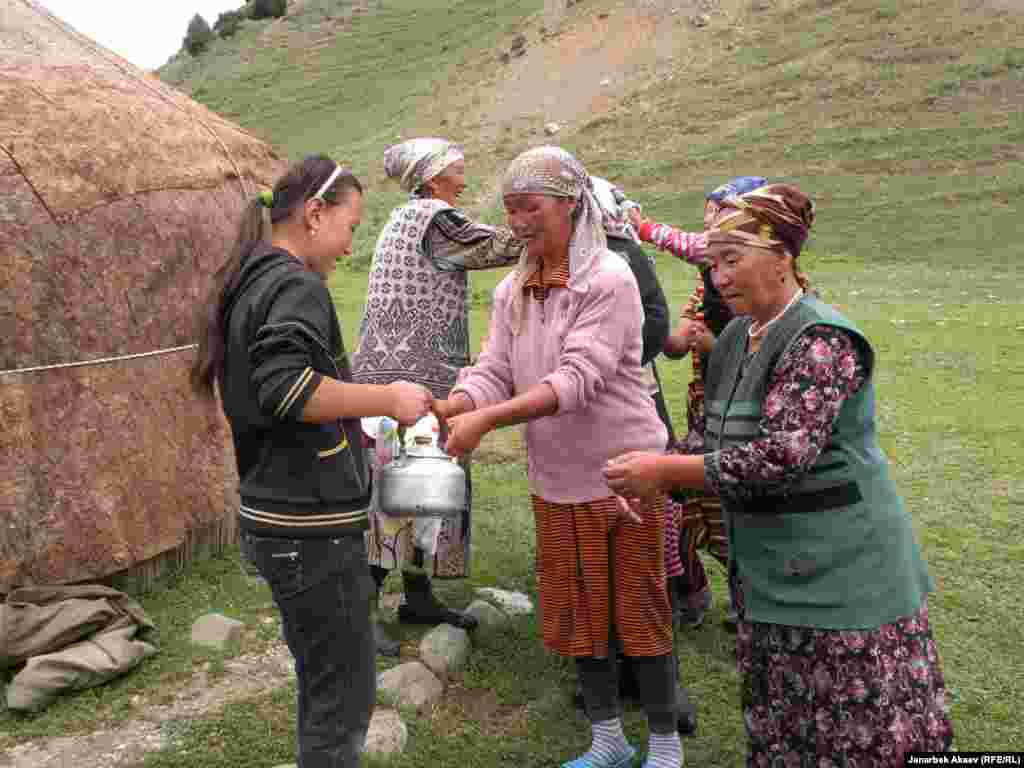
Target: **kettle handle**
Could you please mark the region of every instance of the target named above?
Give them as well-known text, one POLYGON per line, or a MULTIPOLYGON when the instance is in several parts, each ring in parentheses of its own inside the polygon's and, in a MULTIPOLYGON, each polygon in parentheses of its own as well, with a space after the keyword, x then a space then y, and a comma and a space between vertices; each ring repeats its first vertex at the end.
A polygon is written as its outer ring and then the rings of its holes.
POLYGON ((447 423, 447 419, 443 419, 437 418, 439 428, 437 448, 447 455, 446 448, 447 442, 449 437, 449 433, 447 423))
MULTIPOLYGON (((438 445, 437 447, 442 455, 447 456, 444 447, 447 441, 449 435, 446 421, 438 419, 439 426, 438 445)), ((405 436, 407 427, 399 423, 397 429, 397 434, 399 445, 398 459, 404 459, 407 455, 405 436)), ((455 461, 454 457, 448 457, 455 461)))

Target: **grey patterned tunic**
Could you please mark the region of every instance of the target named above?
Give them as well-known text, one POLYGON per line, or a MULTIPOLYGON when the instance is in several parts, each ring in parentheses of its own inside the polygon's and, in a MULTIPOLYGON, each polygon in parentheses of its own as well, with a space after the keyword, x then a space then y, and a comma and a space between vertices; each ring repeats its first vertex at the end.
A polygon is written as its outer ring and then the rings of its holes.
MULTIPOLYGON (((355 382, 386 385, 402 378, 428 387, 436 397, 446 397, 455 383, 459 369, 469 364, 469 344, 466 270, 509 266, 518 262, 524 245, 511 237, 510 231, 473 222, 462 212, 439 200, 415 198, 393 211, 378 240, 370 275, 366 306, 360 328, 360 340, 352 359, 355 382)), ((390 569, 410 564, 424 567, 433 578, 462 578, 469 574, 470 555, 471 509, 460 519, 444 518, 436 535, 436 551, 431 554, 417 551, 414 520, 395 531, 393 522, 372 513, 367 545, 369 564, 390 569)), ((468 461, 464 466, 469 477, 468 461)))
POLYGON ((524 248, 507 230, 472 222, 464 213, 439 200, 414 198, 393 211, 377 242, 357 349, 353 356, 353 379, 359 383, 386 384, 401 379, 425 385, 438 397, 446 397, 456 381, 458 370, 469 363, 469 347, 466 270, 510 266, 517 262, 524 248))

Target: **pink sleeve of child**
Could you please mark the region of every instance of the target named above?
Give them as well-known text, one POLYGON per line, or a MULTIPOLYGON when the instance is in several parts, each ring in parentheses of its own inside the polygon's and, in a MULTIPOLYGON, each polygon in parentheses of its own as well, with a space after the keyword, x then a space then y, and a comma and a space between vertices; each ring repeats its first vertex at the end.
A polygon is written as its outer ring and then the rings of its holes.
POLYGON ((640 224, 639 235, 642 240, 655 245, 658 249, 667 251, 689 263, 696 266, 702 264, 706 258, 707 242, 707 236, 705 232, 698 233, 686 232, 675 229, 667 225, 645 220, 640 224))

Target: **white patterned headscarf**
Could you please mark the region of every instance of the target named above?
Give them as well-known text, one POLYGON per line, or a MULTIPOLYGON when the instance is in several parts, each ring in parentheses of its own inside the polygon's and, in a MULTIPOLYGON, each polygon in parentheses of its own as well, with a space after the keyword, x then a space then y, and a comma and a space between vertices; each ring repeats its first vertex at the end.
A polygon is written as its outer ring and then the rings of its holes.
MULTIPOLYGON (((535 194, 578 200, 573 215, 574 226, 569 245, 569 288, 578 290, 584 288, 591 272, 607 249, 607 240, 602 224, 601 209, 593 193, 590 177, 583 166, 572 154, 558 147, 544 146, 528 150, 513 160, 503 176, 502 195, 535 194)), ((514 332, 518 333, 521 327, 524 291, 523 286, 538 266, 531 262, 528 252, 524 251, 515 273, 511 322, 514 332)))
POLYGON ((408 140, 387 149, 384 155, 384 168, 388 177, 396 180, 405 191, 414 194, 418 193, 426 182, 443 172, 449 165, 464 158, 461 148, 452 142, 438 138, 418 138, 408 140))
POLYGON ((607 236, 629 239, 638 244, 641 242, 629 218, 628 212, 630 208, 639 208, 638 204, 628 199, 621 189, 606 179, 592 175, 591 180, 594 193, 602 212, 602 223, 607 236))

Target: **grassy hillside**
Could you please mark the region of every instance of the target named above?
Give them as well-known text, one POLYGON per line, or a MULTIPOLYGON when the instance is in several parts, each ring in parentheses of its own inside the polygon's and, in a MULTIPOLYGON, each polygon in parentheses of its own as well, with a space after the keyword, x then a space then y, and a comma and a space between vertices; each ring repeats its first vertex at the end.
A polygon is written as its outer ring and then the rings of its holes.
MULTIPOLYGON (((954 707, 958 749, 1024 749, 1018 718, 1024 699, 1024 622, 1015 581, 1024 553, 1022 458, 1024 453, 1024 244, 1020 237, 1024 179, 1024 14, 1007 0, 702 0, 677 2, 651 25, 673 44, 655 66, 635 68, 594 111, 555 138, 580 156, 591 171, 616 179, 653 217, 696 229, 704 190, 732 175, 754 173, 795 180, 815 197, 819 211, 810 249, 800 260, 821 294, 857 321, 876 345, 880 419, 884 442, 939 587, 930 607, 948 682, 958 696, 954 707), (698 10, 708 13, 708 25, 696 28, 689 19, 698 10)), ((642 34, 633 26, 639 5, 621 0, 585 0, 575 6, 559 39, 541 40, 541 0, 380 0, 351 15, 351 5, 320 0, 272 30, 252 24, 197 63, 173 62, 162 73, 205 103, 276 144, 290 157, 321 149, 349 162, 370 183, 366 222, 357 245, 356 267, 339 269, 331 286, 351 345, 359 317, 373 241, 388 212, 403 196, 382 179, 381 154, 388 143, 417 134, 447 135, 466 144, 474 197, 483 193, 497 170, 527 144, 543 141, 543 114, 495 126, 489 120, 502 96, 524 89, 495 55, 515 33, 527 33, 531 46, 569 57, 642 34), (330 37, 321 37, 325 15, 346 16, 330 37)), ((569 704, 571 668, 542 652, 534 623, 528 622, 477 650, 467 677, 432 718, 411 722, 411 750, 390 765, 551 766, 585 748, 586 726, 569 704)), ((478 585, 532 589, 533 545, 521 454, 513 435, 492 441, 475 471, 474 570, 472 580, 443 587, 447 599, 461 604, 478 585)), ((681 638, 682 675, 702 702, 700 734, 686 743, 688 765, 740 765, 744 746, 729 638, 716 621, 725 595, 720 571, 709 561, 718 607, 711 621, 681 638)), ((228 708, 224 716, 197 723, 178 747, 151 760, 150 766, 276 765, 291 754, 291 700, 289 691, 228 708)), ((16 735, 91 724, 80 701, 63 705, 32 725, 0 725, 16 735)), ((659 274, 674 311, 685 301, 695 281, 691 268, 659 255, 659 274)), ((683 425, 688 363, 661 366, 676 426, 683 425)), ((501 274, 474 275, 473 334, 484 332, 490 291, 501 274)), ((223 600, 267 599, 233 585, 223 600)), ((637 712, 629 713, 629 731, 642 738, 637 712)))

